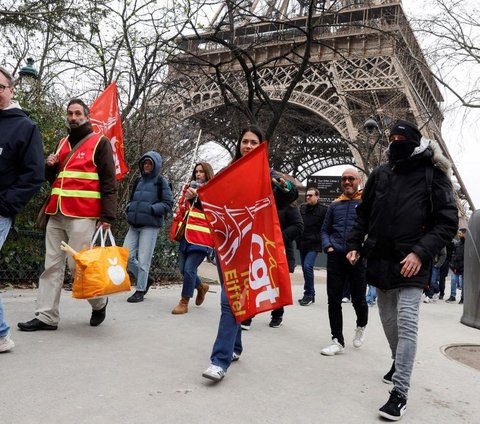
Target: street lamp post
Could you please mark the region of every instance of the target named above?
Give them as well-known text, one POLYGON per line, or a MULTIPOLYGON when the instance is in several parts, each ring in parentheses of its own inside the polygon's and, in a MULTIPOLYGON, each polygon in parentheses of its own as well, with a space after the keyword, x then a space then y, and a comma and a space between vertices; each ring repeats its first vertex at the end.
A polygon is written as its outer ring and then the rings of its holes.
POLYGON ((34 102, 38 94, 39 90, 38 79, 39 75, 37 70, 34 66, 34 58, 28 57, 26 66, 22 67, 19 72, 19 77, 17 81, 18 95, 19 93, 20 98, 27 108, 34 102))
POLYGON ((28 58, 27 59, 27 65, 21 68, 19 72, 20 78, 24 78, 22 79, 29 78, 35 80, 39 79, 38 78, 38 71, 34 68, 33 63, 34 65, 34 59, 30 57, 28 58))

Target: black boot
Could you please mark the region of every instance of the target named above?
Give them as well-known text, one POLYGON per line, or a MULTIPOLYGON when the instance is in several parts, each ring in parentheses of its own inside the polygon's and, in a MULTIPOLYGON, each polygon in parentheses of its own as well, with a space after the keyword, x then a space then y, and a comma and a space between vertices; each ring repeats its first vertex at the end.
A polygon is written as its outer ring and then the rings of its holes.
POLYGON ((144 296, 146 292, 142 291, 136 291, 134 294, 127 299, 127 302, 132 303, 136 303, 141 302, 144 300, 144 296))

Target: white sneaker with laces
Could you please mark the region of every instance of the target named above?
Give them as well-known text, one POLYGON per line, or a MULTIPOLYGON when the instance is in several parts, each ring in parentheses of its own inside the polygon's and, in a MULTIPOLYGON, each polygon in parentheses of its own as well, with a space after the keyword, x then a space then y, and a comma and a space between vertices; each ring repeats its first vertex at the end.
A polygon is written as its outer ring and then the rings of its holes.
POLYGON ((12 349, 15 345, 15 344, 11 338, 10 337, 8 332, 5 336, 0 337, 0 352, 6 352, 12 349))
POLYGON ((344 347, 340 344, 336 338, 332 339, 332 343, 323 349, 321 350, 321 354, 327 356, 335 356, 333 355, 344 353, 344 347))
POLYGON ((209 364, 211 365, 203 372, 202 376, 206 378, 217 382, 222 380, 224 377, 226 373, 226 371, 222 368, 213 364, 209 364))
POLYGON ((357 348, 359 348, 363 345, 364 341, 364 336, 365 328, 367 327, 358 327, 355 329, 355 333, 353 341, 353 346, 357 348))

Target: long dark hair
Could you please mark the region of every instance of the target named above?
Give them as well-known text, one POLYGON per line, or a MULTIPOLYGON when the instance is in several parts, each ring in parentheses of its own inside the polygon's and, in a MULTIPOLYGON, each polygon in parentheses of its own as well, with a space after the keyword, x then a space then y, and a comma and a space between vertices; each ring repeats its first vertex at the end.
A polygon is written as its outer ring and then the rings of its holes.
POLYGON ((198 165, 201 165, 205 173, 205 182, 206 182, 213 178, 214 174, 213 168, 212 167, 209 163, 205 162, 200 162, 196 163, 193 169, 192 176, 192 181, 196 181, 195 171, 198 165))
POLYGON ((250 126, 245 127, 242 129, 236 145, 235 154, 232 163, 241 158, 242 156, 240 152, 240 148, 241 142, 243 137, 246 132, 251 132, 255 134, 259 139, 261 144, 264 141, 262 132, 261 131, 257 126, 253 125, 248 125, 250 126))

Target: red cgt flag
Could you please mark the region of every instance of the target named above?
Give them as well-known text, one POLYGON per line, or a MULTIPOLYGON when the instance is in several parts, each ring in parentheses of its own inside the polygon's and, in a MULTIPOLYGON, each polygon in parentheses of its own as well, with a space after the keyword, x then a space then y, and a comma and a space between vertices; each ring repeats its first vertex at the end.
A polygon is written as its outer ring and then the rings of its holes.
POLYGON ((110 140, 112 147, 115 165, 116 179, 120 181, 129 170, 124 159, 123 136, 122 125, 118 107, 118 96, 116 83, 113 81, 93 103, 90 108, 90 118, 94 132, 103 134, 110 140))
POLYGON ((278 308, 292 303, 291 285, 284 245, 276 207, 272 190, 267 154, 267 144, 265 141, 256 149, 230 166, 198 190, 204 211, 213 233, 215 246, 229 304, 238 323, 259 313, 278 308))

